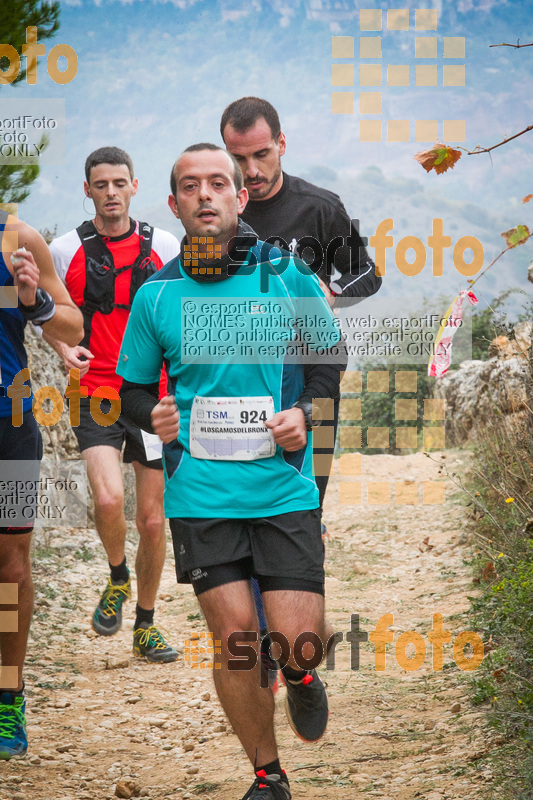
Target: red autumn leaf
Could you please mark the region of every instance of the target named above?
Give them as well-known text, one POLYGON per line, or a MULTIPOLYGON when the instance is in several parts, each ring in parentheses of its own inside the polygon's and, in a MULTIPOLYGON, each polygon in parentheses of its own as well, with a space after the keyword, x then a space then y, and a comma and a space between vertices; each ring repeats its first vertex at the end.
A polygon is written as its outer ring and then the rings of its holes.
POLYGON ((522 203, 527 203, 533 199, 533 194, 529 194, 522 198, 522 203))
POLYGON ((433 170, 438 174, 445 172, 449 169, 454 167, 455 163, 461 158, 461 152, 441 143, 436 143, 431 149, 417 153, 414 157, 424 168, 428 172, 433 170))
POLYGON ((515 247, 526 242, 531 235, 530 231, 526 225, 519 225, 501 234, 505 239, 508 247, 515 247))

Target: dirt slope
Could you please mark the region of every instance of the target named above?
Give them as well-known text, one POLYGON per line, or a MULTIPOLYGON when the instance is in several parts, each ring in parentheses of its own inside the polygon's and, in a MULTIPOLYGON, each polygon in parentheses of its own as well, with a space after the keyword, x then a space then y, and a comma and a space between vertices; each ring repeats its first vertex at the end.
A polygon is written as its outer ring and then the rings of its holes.
MULTIPOLYGON (((441 613, 453 639, 468 626, 463 617, 471 590, 470 568, 462 561, 469 558, 461 496, 448 480, 445 505, 421 505, 421 486, 417 505, 340 505, 337 475, 329 488, 325 518, 330 531, 327 546, 327 608, 336 631, 349 632, 351 614, 360 614, 362 630, 371 632, 382 615, 393 612, 394 642, 403 631, 416 631, 425 639, 427 652, 424 664, 414 672, 399 668, 392 645, 387 645, 386 670, 378 673, 374 667, 374 644, 361 644, 361 669, 350 670, 350 644, 338 644, 335 671, 321 670, 329 688, 331 712, 328 730, 322 742, 308 746, 292 735, 283 711, 284 688, 278 692, 277 727, 282 763, 290 776, 294 800, 373 797, 387 799, 466 800, 479 796, 482 783, 492 780, 481 756, 490 747, 491 733, 486 729, 483 716, 468 704, 466 683, 471 673, 459 670, 452 659, 452 644, 444 645, 444 670, 433 672, 428 634, 434 613, 441 613)), ((95 636, 88 623, 106 576, 106 564, 94 530, 41 531, 35 542, 36 607, 26 671, 30 749, 26 761, 0 763, 0 800, 102 800, 114 797, 118 781, 130 779, 136 794, 150 798, 193 798, 239 800, 252 781, 251 769, 215 698, 209 669, 193 669, 181 658, 176 664, 157 666, 135 660, 130 653, 134 603, 127 603, 123 630, 109 641, 95 636)), ((168 630, 170 640, 181 645, 194 633, 205 630, 191 588, 177 588, 169 552, 157 608, 157 621, 168 630)), ((420 454, 398 457, 383 455, 363 457, 363 481, 443 481, 436 462, 420 454)), ((128 546, 129 562, 134 562, 135 537, 132 532, 128 546)), ((461 453, 447 453, 449 465, 465 458, 461 453)))

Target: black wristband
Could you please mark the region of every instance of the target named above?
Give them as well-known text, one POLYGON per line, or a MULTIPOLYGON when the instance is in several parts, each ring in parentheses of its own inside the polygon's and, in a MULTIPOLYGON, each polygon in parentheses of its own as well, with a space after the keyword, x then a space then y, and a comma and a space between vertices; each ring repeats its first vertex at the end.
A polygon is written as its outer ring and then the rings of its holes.
POLYGON ((298 401, 292 405, 293 408, 299 408, 303 411, 305 420, 306 430, 311 431, 313 427, 316 427, 320 425, 321 421, 320 419, 313 419, 313 403, 304 401, 298 401))
POLYGON ((53 298, 45 291, 39 287, 36 291, 36 301, 34 305, 30 306, 25 306, 19 299, 18 306, 19 310, 26 321, 30 321, 37 325, 41 325, 47 322, 54 316, 56 308, 53 298))

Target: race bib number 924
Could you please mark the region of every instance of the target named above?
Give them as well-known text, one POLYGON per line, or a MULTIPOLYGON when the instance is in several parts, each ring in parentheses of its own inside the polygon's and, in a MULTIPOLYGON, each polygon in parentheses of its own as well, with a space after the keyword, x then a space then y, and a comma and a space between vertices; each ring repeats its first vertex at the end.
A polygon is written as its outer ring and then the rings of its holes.
POLYGON ((268 396, 252 397, 202 397, 196 396, 191 411, 190 436, 190 454, 195 458, 213 460, 246 461, 272 457, 277 450, 272 433, 263 424, 274 415, 274 405, 273 398, 268 396))

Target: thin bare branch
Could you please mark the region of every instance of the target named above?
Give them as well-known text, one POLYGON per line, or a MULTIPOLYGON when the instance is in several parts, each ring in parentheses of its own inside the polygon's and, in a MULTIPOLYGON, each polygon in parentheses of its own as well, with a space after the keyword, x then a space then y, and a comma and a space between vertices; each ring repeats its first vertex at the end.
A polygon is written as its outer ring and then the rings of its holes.
POLYGON ((509 245, 496 256, 493 260, 475 279, 470 282, 470 288, 472 288, 482 275, 486 272, 495 264, 498 259, 511 249, 513 249, 513 246, 509 245))
POLYGON ((477 145, 473 150, 469 150, 462 147, 458 148, 462 150, 467 153, 466 154, 470 155, 483 153, 487 153, 491 151, 496 148, 508 143, 509 142, 530 131, 533 130, 533 125, 531 125, 526 128, 520 132, 492 146, 487 148, 477 145))
MULTIPOLYGON (((496 256, 492 262, 477 276, 475 280, 469 281, 470 285, 471 289, 479 279, 494 265, 499 258, 511 249, 515 249, 516 245, 509 245, 496 256)), ((533 236, 531 233, 524 242, 533 236)))
POLYGON ((494 47, 507 46, 519 49, 519 48, 533 46, 533 43, 523 44, 519 44, 520 40, 518 38, 517 43, 518 44, 513 44, 505 43, 489 45, 489 47, 494 47))

